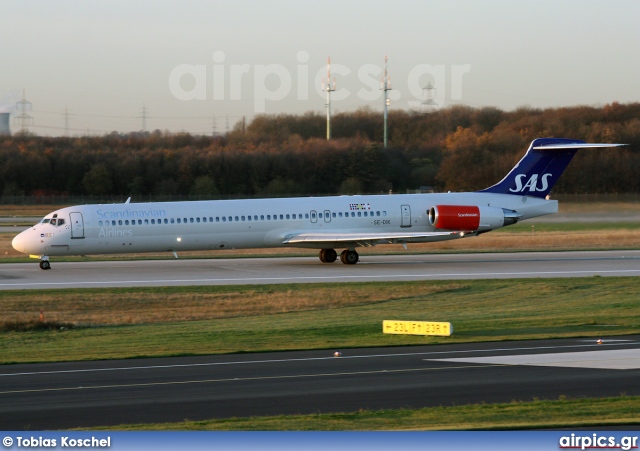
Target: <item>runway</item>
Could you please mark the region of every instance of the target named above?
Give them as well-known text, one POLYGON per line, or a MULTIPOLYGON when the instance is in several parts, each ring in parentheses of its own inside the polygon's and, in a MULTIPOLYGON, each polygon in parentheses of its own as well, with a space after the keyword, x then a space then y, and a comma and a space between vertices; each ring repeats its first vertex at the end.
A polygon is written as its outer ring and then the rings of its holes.
POLYGON ((339 282, 400 281, 459 279, 484 279, 613 276, 640 276, 640 251, 628 251, 496 253, 362 256, 357 265, 323 264, 315 257, 210 259, 62 262, 52 261, 52 269, 47 271, 40 270, 36 262, 15 264, 0 264, 0 290, 96 287, 176 286, 339 282))
POLYGON ((593 339, 572 339, 343 350, 341 357, 333 357, 333 350, 317 351, 46 364, 14 365, 0 367, 0 423, 5 430, 25 430, 60 429, 124 424, 270 415, 408 408, 506 402, 521 400, 619 396, 624 393, 629 396, 640 395, 640 335, 606 339, 600 345, 593 339))

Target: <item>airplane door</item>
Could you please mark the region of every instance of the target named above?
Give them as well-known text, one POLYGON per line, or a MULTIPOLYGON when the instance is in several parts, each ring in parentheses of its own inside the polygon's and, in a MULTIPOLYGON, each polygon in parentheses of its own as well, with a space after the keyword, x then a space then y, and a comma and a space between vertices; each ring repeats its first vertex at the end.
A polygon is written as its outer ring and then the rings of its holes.
POLYGON ((316 223, 317 221, 317 212, 314 210, 313 209, 310 213, 310 220, 312 223, 316 223))
POLYGON ((324 213, 324 221, 327 223, 331 222, 331 214, 329 210, 325 210, 324 213))
POLYGON ((402 205, 401 208, 401 227, 411 227, 411 215, 410 206, 408 205, 402 205))
POLYGON ((70 212, 71 230, 71 239, 85 239, 84 232, 84 224, 82 214, 78 212, 70 212))

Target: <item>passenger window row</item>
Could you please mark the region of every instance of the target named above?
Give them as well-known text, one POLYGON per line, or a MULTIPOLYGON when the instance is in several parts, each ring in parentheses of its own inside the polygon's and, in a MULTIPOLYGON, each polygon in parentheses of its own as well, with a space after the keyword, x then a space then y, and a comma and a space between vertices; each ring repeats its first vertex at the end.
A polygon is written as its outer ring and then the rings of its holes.
POLYGON ((353 212, 323 213, 310 212, 312 213, 262 215, 222 216, 211 217, 181 218, 135 219, 130 220, 126 219, 98 221, 98 226, 121 226, 174 224, 201 223, 239 222, 258 221, 284 220, 317 219, 329 219, 330 217, 337 218, 362 217, 387 216, 387 211, 368 211, 353 212))

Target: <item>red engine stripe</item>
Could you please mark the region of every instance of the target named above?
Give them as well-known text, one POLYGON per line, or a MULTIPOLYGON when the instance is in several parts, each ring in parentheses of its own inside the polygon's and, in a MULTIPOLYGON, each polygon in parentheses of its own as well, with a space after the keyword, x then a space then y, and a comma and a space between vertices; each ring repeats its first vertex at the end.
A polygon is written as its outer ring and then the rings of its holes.
POLYGON ((435 227, 440 229, 451 230, 474 231, 478 229, 480 221, 480 212, 478 206, 441 206, 437 206, 438 216, 435 227))

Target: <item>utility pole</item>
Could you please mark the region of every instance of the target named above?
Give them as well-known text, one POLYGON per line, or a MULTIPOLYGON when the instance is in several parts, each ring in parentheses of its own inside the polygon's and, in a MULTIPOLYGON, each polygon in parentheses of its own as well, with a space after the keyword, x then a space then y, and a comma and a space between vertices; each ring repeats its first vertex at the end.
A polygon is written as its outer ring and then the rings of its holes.
POLYGON ((16 106, 20 113, 19 115, 14 118, 14 120, 20 127, 20 133, 28 133, 28 125, 33 125, 33 118, 27 114, 27 111, 31 111, 32 107, 32 103, 26 100, 25 95, 25 90, 23 90, 23 95, 21 101, 16 102, 16 106))
POLYGON ((384 148, 387 148, 388 144, 388 130, 387 125, 388 111, 388 107, 390 103, 390 99, 388 97, 388 91, 392 90, 390 79, 387 72, 387 55, 385 55, 385 64, 384 73, 381 84, 381 89, 384 93, 384 148))
POLYGON ((331 85, 330 72, 330 57, 328 57, 327 62, 327 77, 326 82, 323 78, 322 83, 322 88, 326 93, 326 105, 325 103, 327 118, 326 135, 326 139, 330 141, 331 135, 331 92, 335 91, 336 85, 335 78, 334 76, 333 86, 331 85))
POLYGON ((65 106, 64 114, 64 118, 65 136, 68 137, 69 135, 69 121, 70 115, 67 106, 65 106))
POLYGON ((148 109, 143 103, 142 112, 142 117, 141 115, 142 121, 142 127, 141 131, 144 132, 148 131, 147 130, 147 121, 146 123, 148 116, 148 109))
POLYGON ((428 113, 433 111, 437 108, 437 104, 434 100, 434 96, 435 88, 431 82, 428 82, 426 86, 422 88, 424 93, 426 91, 425 99, 422 103, 422 108, 424 113, 428 113))

